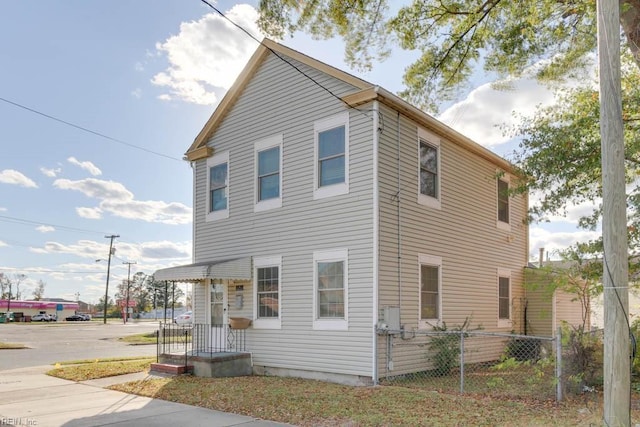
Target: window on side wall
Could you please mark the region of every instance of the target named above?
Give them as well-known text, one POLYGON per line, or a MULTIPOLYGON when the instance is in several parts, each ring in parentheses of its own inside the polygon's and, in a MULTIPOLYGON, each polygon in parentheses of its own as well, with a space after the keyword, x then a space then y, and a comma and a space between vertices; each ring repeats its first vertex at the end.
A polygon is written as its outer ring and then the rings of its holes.
POLYGON ((418 185, 419 189, 418 196, 418 203, 427 206, 437 209, 441 209, 441 194, 440 183, 441 179, 440 166, 440 145, 439 140, 436 136, 420 129, 418 131, 418 153, 419 165, 418 176, 419 180, 418 185))
POLYGON ((254 258, 254 320, 253 324, 256 329, 277 329, 281 328, 280 308, 281 300, 280 296, 281 292, 281 257, 254 258))
POLYGON ((497 179, 497 227, 506 230, 510 230, 510 210, 509 187, 509 180, 508 176, 504 176, 497 179))
POLYGON ((315 181, 314 199, 318 199, 348 193, 349 189, 349 113, 343 113, 314 123, 315 157, 314 183, 315 181))
POLYGON ((206 220, 211 221, 228 218, 229 214, 229 155, 227 151, 213 156, 207 160, 207 172, 208 176, 207 185, 207 215, 206 220))
POLYGON ((256 197, 255 211, 261 211, 281 207, 282 205, 282 143, 283 139, 282 135, 278 135, 259 142, 255 143, 255 155, 256 197))
POLYGON ((333 251, 314 252, 314 318, 313 329, 320 330, 348 330, 348 250, 335 250, 333 251))
POLYGON ((420 289, 419 294, 419 326, 425 328, 431 327, 439 324, 441 317, 441 275, 442 261, 441 257, 431 256, 432 255, 419 254, 418 258, 419 268, 419 285, 420 289))
POLYGON ((499 269, 498 274, 498 327, 512 327, 511 310, 511 278, 510 271, 499 269))

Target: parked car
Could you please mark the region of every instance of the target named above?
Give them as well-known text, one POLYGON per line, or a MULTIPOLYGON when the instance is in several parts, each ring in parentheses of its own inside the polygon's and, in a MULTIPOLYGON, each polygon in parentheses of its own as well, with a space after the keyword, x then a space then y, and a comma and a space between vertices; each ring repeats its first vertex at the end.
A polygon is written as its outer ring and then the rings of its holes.
POLYGON ((93 318, 92 317, 90 314, 86 313, 77 313, 85 318, 84 319, 84 320, 89 321, 93 318))
POLYGON ((85 319, 85 317, 79 314, 74 314, 65 318, 66 321, 84 321, 85 319))
POLYGON ((178 324, 179 325, 191 325, 193 321, 193 316, 192 311, 188 311, 174 318, 174 323, 178 324))
POLYGON ((57 314, 48 314, 49 320, 49 321, 54 322, 58 321, 57 320, 57 314))
POLYGON ((41 322, 48 322, 50 321, 50 317, 48 314, 40 313, 33 316, 32 316, 31 320, 34 322, 40 321, 41 322))

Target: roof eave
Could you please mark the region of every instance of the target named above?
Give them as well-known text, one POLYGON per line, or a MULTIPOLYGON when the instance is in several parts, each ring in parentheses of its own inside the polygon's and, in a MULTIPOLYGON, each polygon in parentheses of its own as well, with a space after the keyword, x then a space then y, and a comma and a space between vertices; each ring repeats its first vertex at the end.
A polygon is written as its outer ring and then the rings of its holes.
POLYGON ((378 86, 374 86, 345 96, 341 99, 350 106, 355 107, 376 100, 396 110, 444 138, 449 140, 465 149, 490 161, 505 171, 513 174, 520 175, 513 164, 460 133, 428 114, 413 106, 396 95, 378 86))

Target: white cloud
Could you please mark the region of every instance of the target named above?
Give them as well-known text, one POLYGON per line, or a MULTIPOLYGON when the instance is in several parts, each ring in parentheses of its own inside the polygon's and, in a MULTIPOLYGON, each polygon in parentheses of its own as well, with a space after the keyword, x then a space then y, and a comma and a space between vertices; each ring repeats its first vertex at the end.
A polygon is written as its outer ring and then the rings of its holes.
POLYGON ((559 250, 563 250, 572 245, 579 242, 586 242, 590 240, 594 240, 601 236, 601 232, 595 231, 580 230, 556 232, 545 229, 541 227, 530 227, 529 234, 530 234, 529 243, 530 259, 538 259, 539 255, 539 249, 544 248, 551 258, 558 257, 554 253, 559 250))
MULTIPOLYGON (((160 99, 166 100, 176 98, 197 104, 210 105, 217 103, 216 88, 222 91, 229 89, 247 61, 256 48, 257 43, 221 16, 212 13, 204 16, 197 21, 185 22, 181 24, 179 33, 156 45, 156 51, 166 55, 170 65, 166 71, 156 74, 151 83, 169 88, 169 94, 160 95, 160 99)), ((263 39, 256 24, 258 14, 254 7, 246 4, 239 4, 226 12, 226 16, 259 39, 263 39)))
POLYGON ((192 219, 192 209, 184 204, 175 202, 168 203, 163 201, 139 201, 134 199, 134 195, 120 183, 90 178, 74 181, 66 179, 59 179, 53 182, 54 187, 61 189, 80 191, 87 196, 101 200, 98 207, 92 208, 78 208, 77 212, 81 215, 97 215, 103 212, 108 212, 115 216, 131 219, 137 219, 149 222, 154 222, 168 224, 189 224, 192 219))
POLYGON ((144 67, 143 63, 138 61, 134 65, 134 70, 138 72, 140 72, 144 71, 145 67, 144 67))
POLYGON ((132 97, 136 98, 137 99, 141 99, 142 97, 142 89, 138 88, 137 88, 131 92, 132 97))
POLYGON ((0 212, 6 212, 8 209, 4 207, 0 207, 0 212))
POLYGON ((101 219, 102 217, 102 211, 100 208, 78 207, 77 206, 76 211, 76 212, 80 217, 88 219, 101 219))
POLYGON ((0 241, 0 247, 4 247, 8 246, 8 244, 2 241, 0 241))
POLYGON ((492 147, 509 142, 509 137, 504 135, 499 126, 503 125, 510 126, 518 123, 519 119, 514 117, 513 112, 517 111, 519 115, 527 116, 533 114, 539 105, 549 105, 554 102, 554 94, 546 88, 529 79, 521 79, 511 82, 512 90, 495 90, 490 83, 484 84, 470 92, 466 99, 455 104, 442 113, 438 119, 480 144, 487 147, 492 147))
POLYGON ((69 157, 67 160, 68 162, 77 166, 78 166, 84 170, 85 170, 94 176, 98 176, 102 174, 102 171, 91 162, 89 161, 80 161, 78 160, 74 157, 69 157))
POLYGON ((51 226, 41 225, 37 227, 36 226, 36 230, 42 232, 42 233, 46 233, 55 231, 55 228, 51 226))
POLYGON ((60 168, 54 168, 56 169, 50 168, 52 169, 41 167, 40 170, 45 176, 53 178, 53 177, 57 177, 58 174, 62 172, 62 169, 60 168))
POLYGON ((28 188, 38 188, 37 184, 32 180, 20 172, 12 169, 6 169, 1 171, 0 172, 0 183, 3 183, 17 185, 28 188))

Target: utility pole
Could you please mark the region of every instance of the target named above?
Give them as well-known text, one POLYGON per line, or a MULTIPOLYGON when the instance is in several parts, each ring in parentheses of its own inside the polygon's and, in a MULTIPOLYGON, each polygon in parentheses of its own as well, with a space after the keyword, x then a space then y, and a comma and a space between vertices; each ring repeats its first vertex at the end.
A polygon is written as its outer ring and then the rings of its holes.
POLYGON ((7 306, 7 312, 10 312, 10 308, 12 293, 12 284, 9 280, 9 290, 7 306))
POLYGON ((137 264, 137 262, 123 262, 123 264, 127 264, 128 266, 127 286, 126 293, 126 302, 125 311, 124 322, 125 324, 128 322, 129 312, 128 314, 129 308, 129 302, 130 280, 130 274, 131 264, 137 264))
POLYGON ((630 426, 630 372, 628 298, 628 256, 625 177, 624 141, 621 96, 620 67, 620 2, 616 0, 597 0, 599 74, 600 82, 600 125, 602 160, 603 191, 603 213, 602 228, 604 248, 603 266, 604 306, 604 425, 611 426, 630 426))
POLYGON ((110 270, 111 258, 114 252, 113 243, 114 239, 121 237, 118 235, 109 235, 104 237, 110 239, 110 245, 108 259, 108 263, 106 283, 103 319, 103 324, 107 324, 107 316, 108 296, 109 278, 110 274, 110 270))

